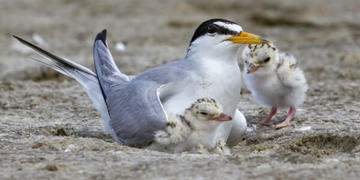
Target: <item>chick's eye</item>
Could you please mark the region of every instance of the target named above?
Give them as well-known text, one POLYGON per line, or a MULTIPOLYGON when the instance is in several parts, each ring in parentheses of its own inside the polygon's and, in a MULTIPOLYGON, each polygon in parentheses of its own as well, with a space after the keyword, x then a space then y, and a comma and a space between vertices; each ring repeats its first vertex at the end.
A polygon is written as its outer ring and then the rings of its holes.
POLYGON ((267 58, 262 61, 266 63, 270 61, 270 57, 267 57, 267 58))
POLYGON ((208 113, 204 112, 200 112, 201 115, 208 115, 208 113))
POLYGON ((248 62, 249 61, 245 60, 245 64, 248 64, 248 62))
POLYGON ((208 28, 208 33, 212 34, 216 33, 216 26, 214 25, 209 25, 208 28))

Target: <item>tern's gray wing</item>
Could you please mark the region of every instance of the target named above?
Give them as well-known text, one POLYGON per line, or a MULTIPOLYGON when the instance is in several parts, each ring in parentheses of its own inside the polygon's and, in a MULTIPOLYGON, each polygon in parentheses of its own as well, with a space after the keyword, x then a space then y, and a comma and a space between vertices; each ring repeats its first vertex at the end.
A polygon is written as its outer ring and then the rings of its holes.
POLYGON ((138 81, 129 83, 127 87, 115 86, 111 87, 111 93, 108 94, 107 99, 108 110, 111 118, 110 125, 116 135, 118 141, 123 144, 133 146, 141 146, 148 145, 154 138, 155 131, 163 129, 166 127, 167 117, 159 98, 159 89, 161 89, 160 85, 151 81, 138 81))
POLYGON ((110 117, 110 126, 115 134, 116 140, 121 144, 133 146, 142 146, 147 145, 153 140, 155 132, 166 127, 167 117, 161 102, 159 96, 171 96, 164 88, 172 85, 174 80, 182 76, 178 76, 181 72, 180 67, 167 65, 152 69, 145 72, 138 76, 129 78, 127 75, 121 73, 116 66, 108 48, 105 43, 106 35, 106 30, 97 35, 94 46, 94 58, 97 75, 106 101, 110 117))
POLYGON ((126 75, 120 72, 116 65, 111 53, 106 44, 106 30, 105 28, 102 32, 98 33, 95 39, 94 45, 93 49, 94 63, 97 76, 99 80, 100 85, 103 91, 103 94, 106 98, 106 96, 109 92, 112 85, 117 84, 123 84, 130 81, 130 78, 126 75))

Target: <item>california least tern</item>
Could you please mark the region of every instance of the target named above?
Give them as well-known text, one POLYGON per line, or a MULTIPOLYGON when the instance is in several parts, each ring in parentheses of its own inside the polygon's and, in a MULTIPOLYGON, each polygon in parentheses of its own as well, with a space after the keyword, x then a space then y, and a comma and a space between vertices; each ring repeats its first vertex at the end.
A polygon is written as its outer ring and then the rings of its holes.
POLYGON ((294 56, 288 53, 280 53, 277 47, 272 44, 264 44, 260 45, 250 45, 243 50, 242 56, 244 63, 244 70, 243 75, 246 86, 251 92, 256 101, 263 106, 272 107, 271 111, 268 117, 260 122, 269 125, 272 118, 276 113, 278 108, 289 108, 288 116, 282 123, 272 126, 276 128, 281 128, 289 125, 290 120, 294 118, 296 110, 296 107, 300 106, 304 101, 308 87, 303 71, 298 67, 294 56))
POLYGON ((148 148, 163 151, 177 153, 185 151, 197 151, 198 147, 200 146, 207 150, 211 151, 212 150, 221 143, 218 143, 215 138, 216 129, 224 122, 232 120, 232 118, 226 114, 222 113, 222 106, 213 99, 209 98, 202 98, 194 102, 190 107, 186 109, 184 115, 179 115, 169 114, 168 117, 167 127, 165 129, 157 131, 155 134, 155 139, 153 144, 148 148))
POLYGON ((211 19, 202 23, 195 31, 191 40, 186 56, 182 59, 150 69, 136 76, 128 76, 120 72, 106 44, 106 29, 97 35, 94 44, 93 51, 96 74, 89 69, 77 63, 55 55, 14 35, 18 40, 36 51, 47 60, 38 60, 57 71, 73 78, 79 82, 87 93, 104 120, 105 124, 105 129, 120 144, 132 146, 147 146, 154 138, 154 132, 166 128, 167 113, 181 114, 196 100, 202 97, 211 97, 224 106, 224 113, 233 116, 233 121, 224 123, 217 130, 217 138, 225 141, 229 138, 229 142, 235 143, 241 140, 241 136, 246 130, 246 119, 236 108, 240 98, 241 78, 241 72, 237 63, 237 52, 241 44, 259 44, 268 42, 260 37, 243 31, 241 26, 233 22, 222 19, 211 19))

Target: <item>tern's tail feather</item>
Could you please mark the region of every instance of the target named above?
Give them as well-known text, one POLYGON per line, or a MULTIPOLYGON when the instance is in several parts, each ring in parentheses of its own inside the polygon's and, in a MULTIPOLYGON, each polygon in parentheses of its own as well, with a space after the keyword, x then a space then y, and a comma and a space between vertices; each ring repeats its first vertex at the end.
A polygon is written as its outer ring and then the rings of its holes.
POLYGON ((81 84, 88 95, 94 104, 96 109, 98 110, 102 117, 105 121, 105 128, 106 132, 113 134, 109 124, 110 119, 106 103, 102 94, 102 91, 100 86, 96 75, 89 69, 81 65, 66 59, 62 58, 51 53, 17 36, 12 36, 25 45, 33 49, 34 50, 45 59, 40 60, 36 59, 35 60, 63 74, 73 78, 81 84))
POLYGON ((104 96, 106 100, 106 98, 110 90, 110 87, 116 85, 123 85, 130 81, 130 77, 120 72, 116 65, 114 60, 107 46, 106 41, 106 30, 103 30, 103 31, 97 34, 94 44, 93 51, 94 61, 96 73, 104 96))

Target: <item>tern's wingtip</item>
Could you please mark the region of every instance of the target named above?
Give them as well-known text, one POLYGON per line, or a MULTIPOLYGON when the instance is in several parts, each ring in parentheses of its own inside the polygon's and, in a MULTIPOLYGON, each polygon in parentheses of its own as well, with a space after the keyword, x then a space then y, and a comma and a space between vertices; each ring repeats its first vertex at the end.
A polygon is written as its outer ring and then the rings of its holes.
POLYGON ((106 38, 107 30, 105 29, 103 30, 99 33, 97 35, 95 41, 100 40, 103 42, 105 46, 107 46, 106 42, 106 38))
POLYGON ((23 39, 21 38, 20 37, 13 34, 9 34, 9 35, 18 40, 19 40, 23 39))
POLYGON ((13 34, 10 34, 10 36, 11 36, 20 42, 24 44, 30 44, 30 43, 18 36, 13 34))

